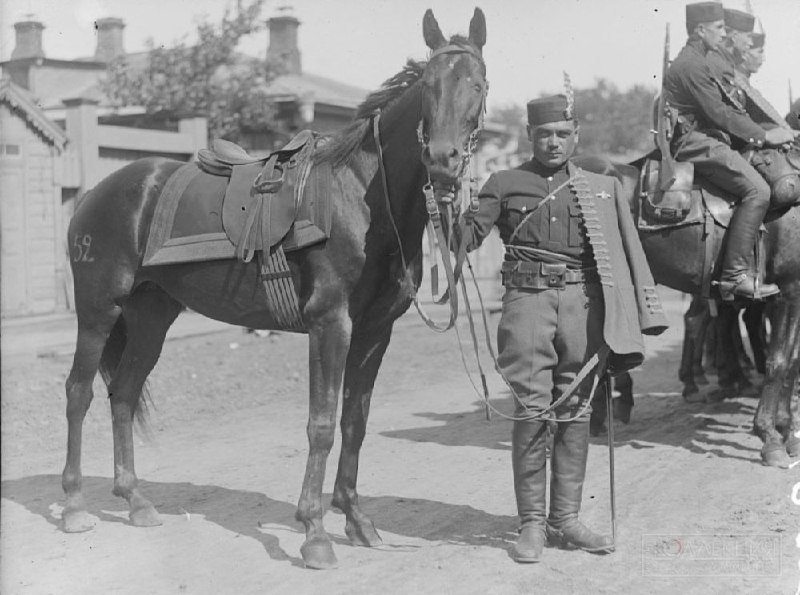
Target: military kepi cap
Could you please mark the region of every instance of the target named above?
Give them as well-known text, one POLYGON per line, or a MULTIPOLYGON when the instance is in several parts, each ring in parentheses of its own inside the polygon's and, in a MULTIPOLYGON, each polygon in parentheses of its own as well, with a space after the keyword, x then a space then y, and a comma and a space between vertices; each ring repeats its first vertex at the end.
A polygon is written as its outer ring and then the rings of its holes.
POLYGON ((686 5, 686 19, 687 31, 691 33, 698 24, 708 22, 724 20, 724 9, 722 4, 718 2, 699 2, 686 5))
POLYGON ((535 99, 528 102, 527 105, 528 123, 533 126, 554 122, 572 120, 574 116, 566 96, 560 94, 558 95, 535 99))
POLYGON ((724 20, 726 27, 745 33, 750 33, 754 31, 755 18, 754 16, 741 10, 724 8, 724 20))

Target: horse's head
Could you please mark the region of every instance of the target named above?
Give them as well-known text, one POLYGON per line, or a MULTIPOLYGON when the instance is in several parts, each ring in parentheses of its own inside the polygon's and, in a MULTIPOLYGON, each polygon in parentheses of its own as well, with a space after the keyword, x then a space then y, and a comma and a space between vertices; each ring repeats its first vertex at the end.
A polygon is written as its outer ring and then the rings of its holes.
POLYGON ((431 180, 437 186, 452 187, 462 173, 474 149, 482 123, 488 84, 486 78, 485 66, 481 52, 486 40, 486 28, 484 13, 476 7, 470 23, 469 37, 455 36, 448 41, 444 36, 431 10, 426 11, 423 21, 423 33, 426 44, 432 51, 420 80, 422 87, 421 119, 418 132, 422 146, 422 159, 431 180))

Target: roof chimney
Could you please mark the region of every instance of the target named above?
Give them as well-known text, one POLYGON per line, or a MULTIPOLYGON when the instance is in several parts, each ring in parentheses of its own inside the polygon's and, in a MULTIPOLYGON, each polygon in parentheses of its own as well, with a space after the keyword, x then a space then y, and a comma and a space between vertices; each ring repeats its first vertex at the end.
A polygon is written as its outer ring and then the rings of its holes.
POLYGON ((279 15, 271 18, 267 21, 270 33, 269 44, 267 51, 267 60, 281 64, 288 74, 301 74, 301 56, 297 42, 297 33, 300 21, 291 14, 291 7, 287 6, 278 7, 279 15))
POLYGON ((28 20, 18 22, 14 24, 16 35, 16 44, 11 55, 11 60, 30 58, 44 58, 45 56, 42 45, 42 32, 45 27, 40 21, 36 20, 33 15, 26 15, 28 20))
POLYGON ((96 61, 109 62, 115 58, 124 55, 125 51, 123 45, 123 30, 125 26, 123 19, 113 17, 108 17, 95 20, 95 27, 97 34, 97 44, 94 57, 96 61))

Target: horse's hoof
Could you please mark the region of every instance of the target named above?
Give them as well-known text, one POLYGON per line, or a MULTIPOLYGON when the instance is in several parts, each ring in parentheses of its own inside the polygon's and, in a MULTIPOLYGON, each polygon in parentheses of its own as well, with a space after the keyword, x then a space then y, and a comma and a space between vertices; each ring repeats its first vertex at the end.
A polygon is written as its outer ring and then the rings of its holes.
POLYGON ((97 518, 91 515, 85 510, 77 510, 69 511, 65 510, 62 514, 62 526, 65 533, 77 533, 89 531, 93 529, 96 523, 97 518))
POLYGON ((800 436, 791 435, 786 441, 786 450, 789 457, 800 457, 800 436))
POLYGON ((345 532, 353 546, 374 547, 380 545, 384 542, 376 530, 373 523, 370 521, 357 525, 349 521, 346 523, 345 532))
POLYGON ((705 398, 697 389, 693 392, 688 392, 687 394, 687 389, 684 389, 683 396, 685 401, 692 404, 705 402, 705 398))
POLYGON ((789 468, 791 461, 786 449, 782 444, 780 447, 770 447, 768 450, 765 445, 761 452, 763 465, 781 468, 789 468))
POLYGON ((302 558, 303 558, 306 568, 317 569, 326 569, 335 568, 338 563, 330 540, 326 537, 320 537, 318 536, 305 541, 300 550, 302 558))
POLYGON ((694 379, 696 384, 701 385, 708 385, 709 381, 705 374, 698 374, 700 375, 695 375, 694 379))
POLYGON ((735 388, 722 387, 714 389, 708 392, 705 398, 707 403, 718 403, 728 399, 736 398, 737 394, 735 388))
POLYGON ((152 505, 148 506, 142 506, 131 511, 129 516, 132 525, 138 527, 150 527, 163 525, 158 513, 152 505))
POLYGON ((623 401, 619 399, 615 399, 612 405, 614 418, 620 420, 622 423, 627 424, 630 422, 631 412, 633 405, 623 401))

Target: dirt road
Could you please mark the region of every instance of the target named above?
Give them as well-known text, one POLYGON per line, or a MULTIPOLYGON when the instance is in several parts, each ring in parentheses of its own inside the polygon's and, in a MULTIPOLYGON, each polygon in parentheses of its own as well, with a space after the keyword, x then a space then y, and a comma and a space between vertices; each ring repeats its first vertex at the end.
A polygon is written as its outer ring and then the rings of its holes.
MULTIPOLYGON (((462 369, 454 334, 431 334, 411 315, 400 321, 377 383, 360 469, 359 492, 385 543, 371 550, 347 545, 343 516, 329 511, 324 518, 339 560, 338 570, 305 570, 298 552, 304 536, 293 516, 300 491, 306 455, 306 338, 284 334, 261 338, 235 330, 169 342, 152 377, 153 409, 149 434, 138 439, 136 468, 146 491, 162 514, 164 526, 142 529, 128 525, 126 503, 111 495, 112 454, 109 407, 100 388, 84 428, 84 489, 97 525, 90 533, 67 535, 58 529, 62 499, 60 484, 65 433, 63 384, 71 359, 65 354, 4 366, 2 381, 2 517, 0 546, 2 594, 240 594, 262 593, 315 594, 698 593, 794 593, 800 582, 796 536, 800 527, 800 509, 789 497, 800 467, 784 471, 760 465, 759 441, 749 433, 756 399, 747 396, 717 404, 685 404, 676 377, 683 304, 675 298, 668 303, 673 326, 664 336, 649 341, 648 363, 634 374, 636 401, 631 424, 616 427, 618 551, 609 557, 548 548, 540 565, 516 565, 505 553, 517 529, 510 466, 510 423, 497 417, 489 422, 462 369)), ((608 452, 602 437, 592 443, 582 517, 591 527, 609 529, 608 452)), ((330 459, 325 489, 329 501, 338 453, 338 440, 330 459)), ((494 404, 507 412, 510 404, 493 379, 494 404)))

